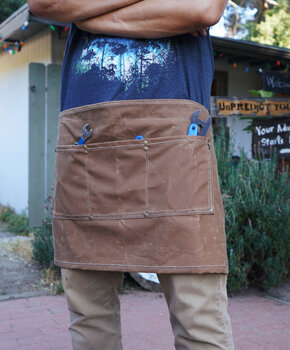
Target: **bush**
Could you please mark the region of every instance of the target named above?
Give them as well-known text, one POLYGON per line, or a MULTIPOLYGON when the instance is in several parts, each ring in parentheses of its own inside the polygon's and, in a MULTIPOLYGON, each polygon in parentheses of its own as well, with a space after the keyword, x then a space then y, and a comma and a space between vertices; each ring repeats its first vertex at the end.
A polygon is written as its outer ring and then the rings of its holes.
POLYGON ((224 130, 221 130, 220 134, 216 136, 215 142, 218 164, 219 177, 226 215, 225 219, 229 264, 229 275, 228 288, 230 292, 237 291, 250 284, 266 289, 278 285, 289 277, 290 244, 289 229, 290 205, 289 207, 290 189, 288 172, 280 173, 277 168, 277 160, 248 160, 244 152, 242 151, 238 162, 233 160, 232 153, 232 147, 228 147, 224 130))
POLYGON ((22 235, 27 236, 29 233, 30 232, 29 221, 28 217, 25 215, 10 214, 8 219, 7 224, 8 222, 7 229, 9 232, 13 232, 19 235, 22 235))
POLYGON ((0 205, 0 221, 3 222, 7 222, 11 215, 14 215, 15 213, 14 209, 13 209, 9 206, 4 206, 0 205))
POLYGON ((30 233, 29 221, 28 217, 24 214, 20 215, 16 214, 14 209, 9 206, 10 205, 4 206, 0 205, 0 221, 3 222, 7 223, 7 231, 13 232, 20 235, 24 235, 26 236, 30 233))
POLYGON ((53 246, 52 227, 51 219, 49 217, 42 221, 42 227, 35 229, 34 237, 32 242, 33 252, 33 259, 35 260, 44 268, 58 269, 54 263, 54 250, 53 246))

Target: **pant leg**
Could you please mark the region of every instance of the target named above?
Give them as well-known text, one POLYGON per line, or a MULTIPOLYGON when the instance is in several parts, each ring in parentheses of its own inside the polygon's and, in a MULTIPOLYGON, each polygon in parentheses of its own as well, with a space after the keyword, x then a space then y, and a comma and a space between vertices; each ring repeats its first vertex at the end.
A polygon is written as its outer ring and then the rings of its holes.
POLYGON ((158 276, 165 295, 169 310, 171 323, 175 339, 175 346, 177 350, 234 350, 230 320, 227 309, 226 275, 222 274, 159 274, 158 276))
POLYGON ((68 307, 70 314, 70 323, 69 328, 71 336, 72 344, 74 350, 122 350, 121 336, 119 292, 122 285, 123 278, 123 274, 118 272, 108 272, 62 269, 62 278, 68 307))

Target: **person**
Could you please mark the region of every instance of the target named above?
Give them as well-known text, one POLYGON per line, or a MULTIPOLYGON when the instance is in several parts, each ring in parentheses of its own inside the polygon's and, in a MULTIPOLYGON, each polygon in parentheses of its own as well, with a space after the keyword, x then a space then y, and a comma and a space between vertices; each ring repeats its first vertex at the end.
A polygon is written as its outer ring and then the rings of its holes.
POLYGON ((74 350, 122 350, 119 293, 124 272, 157 272, 168 306, 177 350, 233 350, 233 344, 230 320, 227 311, 226 281, 228 272, 224 228, 224 215, 218 181, 211 129, 207 130, 209 124, 210 90, 214 72, 213 56, 208 28, 219 21, 226 5, 227 0, 82 0, 28 0, 30 8, 35 15, 58 21, 72 23, 65 53, 62 78, 61 106, 55 175, 55 196, 52 214, 56 264, 62 268, 62 278, 70 315, 70 331, 74 350), (193 136, 186 135, 193 116, 197 117, 198 134, 193 136))

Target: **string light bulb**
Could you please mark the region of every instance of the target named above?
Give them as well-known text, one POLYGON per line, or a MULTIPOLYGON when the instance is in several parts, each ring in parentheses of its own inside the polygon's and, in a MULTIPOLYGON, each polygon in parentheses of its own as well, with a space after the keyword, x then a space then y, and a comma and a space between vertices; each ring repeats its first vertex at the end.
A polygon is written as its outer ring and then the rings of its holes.
POLYGON ((22 31, 25 31, 29 23, 28 20, 26 20, 23 25, 22 27, 22 31))

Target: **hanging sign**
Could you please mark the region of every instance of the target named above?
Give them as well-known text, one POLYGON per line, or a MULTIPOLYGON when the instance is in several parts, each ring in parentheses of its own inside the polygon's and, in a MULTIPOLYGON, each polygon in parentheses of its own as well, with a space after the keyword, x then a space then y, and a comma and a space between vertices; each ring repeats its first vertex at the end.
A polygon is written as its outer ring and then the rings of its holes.
POLYGON ((263 89, 267 91, 280 92, 278 93, 290 94, 290 74, 288 73, 272 71, 264 71, 263 74, 263 89))
POLYGON ((234 99, 228 99, 224 98, 222 99, 216 99, 216 106, 217 108, 216 113, 218 116, 227 115, 239 115, 262 116, 283 116, 290 115, 290 100, 280 101, 281 100, 255 99, 240 99, 242 100, 234 99))
POLYGON ((256 158, 262 158, 260 157, 270 158, 273 154, 275 149, 277 154, 278 158, 290 159, 290 118, 272 118, 267 120, 263 119, 253 119, 252 155, 256 158))

